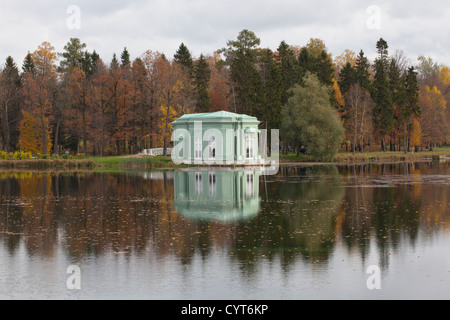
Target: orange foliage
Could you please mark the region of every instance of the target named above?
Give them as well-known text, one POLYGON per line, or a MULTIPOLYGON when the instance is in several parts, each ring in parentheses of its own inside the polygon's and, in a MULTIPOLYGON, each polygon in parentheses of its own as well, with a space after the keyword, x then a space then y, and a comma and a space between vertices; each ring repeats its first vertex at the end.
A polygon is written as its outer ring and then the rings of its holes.
MULTIPOLYGON (((20 149, 26 152, 31 152, 35 155, 39 153, 45 153, 44 151, 42 135, 42 126, 38 120, 32 115, 26 111, 22 111, 23 118, 20 123, 19 130, 20 130, 19 145, 20 149)), ((50 129, 48 123, 46 125, 46 136, 47 150, 51 150, 51 146, 50 129)))

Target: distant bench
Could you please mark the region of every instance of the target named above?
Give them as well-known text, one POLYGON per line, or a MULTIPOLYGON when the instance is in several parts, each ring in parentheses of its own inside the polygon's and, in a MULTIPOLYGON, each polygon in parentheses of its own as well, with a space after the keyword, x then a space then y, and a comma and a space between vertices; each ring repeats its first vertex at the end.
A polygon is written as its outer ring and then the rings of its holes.
MULTIPOLYGON (((141 155, 156 156, 162 156, 163 154, 163 148, 156 148, 152 149, 145 149, 140 153, 141 155)), ((171 148, 167 148, 167 155, 171 155, 173 149, 171 148)))

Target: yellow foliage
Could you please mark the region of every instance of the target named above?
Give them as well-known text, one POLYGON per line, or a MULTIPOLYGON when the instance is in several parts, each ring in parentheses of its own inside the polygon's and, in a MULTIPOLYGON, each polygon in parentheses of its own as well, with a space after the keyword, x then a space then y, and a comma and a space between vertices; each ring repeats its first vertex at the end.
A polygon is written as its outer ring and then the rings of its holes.
MULTIPOLYGON (((160 133, 157 138, 157 142, 161 147, 163 145, 164 131, 166 123, 167 109, 169 109, 165 106, 163 105, 162 104, 160 108, 161 112, 161 117, 158 125, 159 133, 160 133)), ((172 129, 169 124, 174 121, 178 118, 178 112, 176 111, 177 107, 175 106, 171 106, 169 115, 167 121, 168 126, 166 130, 166 141, 171 141, 172 129)))
POLYGON ((39 73, 44 74, 53 73, 56 67, 57 55, 53 46, 48 42, 43 42, 38 48, 37 50, 33 52, 32 56, 34 64, 39 73))
POLYGON ((345 101, 342 94, 339 86, 336 80, 336 79, 333 78, 333 88, 335 92, 336 102, 337 100, 338 105, 343 106, 345 105, 345 101))
POLYGON ((420 124, 420 122, 416 119, 415 118, 412 124, 412 128, 410 134, 410 144, 413 146, 419 146, 422 142, 422 132, 420 124))
POLYGON ((425 87, 425 88, 427 96, 430 100, 432 104, 436 109, 437 112, 442 113, 445 111, 446 107, 446 102, 444 96, 442 95, 440 90, 435 86, 434 85, 432 89, 428 86, 425 87))
POLYGON ((439 77, 442 82, 445 86, 449 86, 450 84, 450 68, 444 65, 439 73, 439 77))
MULTIPOLYGON (((30 152, 34 154, 43 153, 42 136, 42 124, 38 121, 29 113, 25 111, 22 111, 23 119, 21 120, 19 128, 20 132, 19 141, 19 145, 20 149, 26 152, 30 152)), ((47 150, 51 150, 51 139, 50 135, 51 131, 48 123, 46 124, 47 130, 47 134, 46 138, 47 142, 47 150)))

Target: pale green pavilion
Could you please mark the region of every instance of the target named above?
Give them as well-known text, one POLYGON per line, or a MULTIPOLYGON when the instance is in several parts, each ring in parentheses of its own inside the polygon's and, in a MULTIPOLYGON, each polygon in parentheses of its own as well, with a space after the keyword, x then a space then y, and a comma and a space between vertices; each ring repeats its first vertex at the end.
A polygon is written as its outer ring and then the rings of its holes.
POLYGON ((177 159, 180 163, 189 164, 251 165, 258 165, 263 162, 259 153, 259 131, 258 127, 260 123, 256 117, 224 111, 217 112, 190 114, 184 115, 171 123, 174 133, 173 139, 174 143, 174 150, 172 154, 172 159, 177 159))

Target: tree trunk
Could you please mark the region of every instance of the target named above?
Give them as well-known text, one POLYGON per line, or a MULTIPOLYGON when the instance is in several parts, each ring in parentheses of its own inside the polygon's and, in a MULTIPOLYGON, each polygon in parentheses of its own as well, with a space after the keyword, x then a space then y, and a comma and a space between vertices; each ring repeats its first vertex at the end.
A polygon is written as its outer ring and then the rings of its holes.
POLYGON ((354 155, 356 151, 355 148, 356 150, 357 133, 357 112, 355 112, 354 119, 354 131, 353 144, 352 151, 354 155))
POLYGON ((2 127, 4 142, 5 151, 8 152, 10 151, 10 130, 8 112, 8 101, 5 101, 4 104, 2 120, 2 127))
POLYGON ((47 145, 47 132, 46 128, 45 121, 44 117, 41 114, 42 132, 42 146, 43 154, 48 154, 47 145))
POLYGON ((406 124, 405 123, 404 134, 404 153, 406 154, 409 150, 409 134, 410 120, 410 118, 406 124))
POLYGON ((59 118, 56 124, 55 133, 54 149, 54 153, 59 155, 60 154, 59 149, 59 133, 60 121, 59 118))
POLYGON ((170 113, 171 103, 170 90, 168 93, 168 98, 167 111, 165 121, 164 131, 163 134, 163 155, 166 156, 167 156, 167 147, 166 134, 168 125, 168 121, 170 113))
POLYGON ((83 152, 85 157, 87 154, 87 137, 86 120, 86 115, 84 110, 83 115, 83 152))

